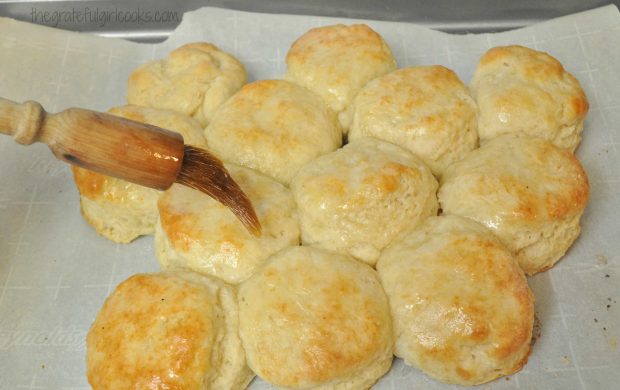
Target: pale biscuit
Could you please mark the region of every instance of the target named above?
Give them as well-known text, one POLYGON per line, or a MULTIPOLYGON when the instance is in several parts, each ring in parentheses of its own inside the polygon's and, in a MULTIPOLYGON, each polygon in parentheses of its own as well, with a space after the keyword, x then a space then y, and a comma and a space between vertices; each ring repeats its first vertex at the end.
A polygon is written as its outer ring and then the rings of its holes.
MULTIPOLYGON (((82 215, 95 229, 101 235, 115 242, 127 243, 142 235, 153 234, 157 215, 157 208, 156 203, 160 192, 156 190, 73 166, 72 168, 75 183, 80 194, 80 204, 82 215)), ((185 143, 201 147, 206 145, 201 126, 193 119, 184 115, 171 111, 129 105, 110 109, 108 113, 128 119, 149 124, 180 133, 184 138, 185 143)))
POLYGON ((220 108, 212 122, 205 130, 205 135, 212 151, 224 160, 255 169, 287 185, 300 167, 320 155, 337 149, 342 143, 341 132, 333 113, 329 111, 319 96, 295 84, 281 80, 260 80, 245 86, 220 108))
POLYGON ((534 298, 527 284, 526 278, 511 254, 488 230, 474 222, 457 216, 442 216, 427 219, 420 226, 386 248, 378 262, 377 269, 389 299, 397 338, 395 352, 396 356, 403 358, 407 364, 420 369, 428 375, 443 382, 470 385, 485 383, 503 375, 508 375, 520 370, 527 361, 530 349, 534 317, 534 298))
POLYGON ((559 147, 574 151, 580 142, 584 119, 589 107, 587 98, 577 79, 565 70, 559 61, 548 54, 520 46, 504 46, 490 49, 480 60, 471 83, 471 89, 480 109, 479 134, 482 143, 501 134, 520 132, 546 139, 559 147))
POLYGON ((457 214, 477 221, 491 229, 514 254, 523 270, 530 275, 550 268, 562 257, 580 233, 579 221, 588 200, 589 186, 586 174, 576 157, 568 150, 559 148, 548 141, 523 134, 508 134, 491 140, 459 162, 451 165, 443 174, 438 195, 443 214, 457 214))
POLYGON ((155 248, 157 258, 164 269, 177 268, 188 268, 201 273, 215 276, 229 283, 238 283, 250 277, 255 271, 269 256, 290 245, 298 245, 300 234, 295 204, 290 191, 281 184, 257 172, 250 169, 227 164, 227 169, 252 202, 262 227, 262 233, 260 237, 253 236, 229 209, 201 192, 176 184, 162 194, 158 202, 159 218, 155 233, 155 248))
POLYGON ((403 148, 380 140, 368 137, 353 141, 341 149, 318 158, 302 168, 291 184, 291 189, 298 205, 303 245, 315 245, 337 252, 349 255, 374 266, 381 250, 391 242, 398 233, 417 224, 426 217, 437 214, 438 203, 436 198, 437 182, 428 168, 419 159, 403 148))
POLYGON ((93 389, 194 389, 198 390, 217 389, 244 389, 255 375, 246 366, 245 355, 238 333, 238 308, 234 289, 215 279, 185 271, 134 275, 119 285, 107 299, 88 332, 86 362, 88 380, 93 389))
POLYGON ((349 141, 366 136, 371 136, 388 141, 408 149, 422 159, 438 177, 448 165, 459 160, 476 147, 478 143, 477 126, 477 107, 466 87, 454 72, 442 66, 419 66, 400 69, 369 82, 358 94, 349 110, 352 122, 349 132, 349 141))
POLYGON ((317 93, 326 101, 329 108, 338 113, 344 111, 361 88, 371 80, 396 69, 396 62, 389 47, 382 37, 368 26, 363 24, 358 24, 346 26, 341 24, 311 29, 295 41, 290 48, 286 58, 288 69, 285 78, 295 82, 317 93))
POLYGON ((250 368, 266 381, 281 388, 298 389, 367 389, 389 370, 392 360, 394 338, 388 302, 375 270, 346 256, 331 253, 317 248, 299 246, 287 249, 273 256, 263 268, 240 287, 239 294, 240 334, 250 368))
POLYGON ((197 42, 184 45, 172 51, 166 59, 148 62, 137 69, 130 75, 128 82, 127 100, 130 104, 176 111, 192 117, 205 126, 209 123, 216 109, 239 89, 247 81, 247 74, 243 65, 231 55, 220 50, 214 45, 203 42, 197 42))

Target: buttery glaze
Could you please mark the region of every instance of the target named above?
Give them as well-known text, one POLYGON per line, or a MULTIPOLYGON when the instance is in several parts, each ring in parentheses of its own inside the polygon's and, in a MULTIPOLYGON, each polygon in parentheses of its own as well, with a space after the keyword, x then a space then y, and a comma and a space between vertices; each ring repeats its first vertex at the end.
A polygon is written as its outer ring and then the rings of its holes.
POLYGON ((559 147, 574 151, 580 142, 584 119, 589 109, 589 103, 585 93, 577 79, 565 70, 561 63, 549 54, 521 46, 514 45, 492 48, 482 56, 474 74, 471 84, 472 93, 478 104, 480 113, 478 134, 482 143, 502 134, 515 133, 523 133, 548 140, 559 147))
POLYGON ((390 143, 368 137, 351 142, 343 148, 318 158, 302 168, 291 184, 291 189, 298 205, 304 245, 314 245, 336 252, 350 255, 371 265, 375 264, 380 252, 402 231, 415 225, 425 218, 438 212, 436 198, 437 182, 430 171, 422 161, 406 150, 390 143))
POLYGON ((199 388, 212 368, 211 357, 219 319, 216 298, 206 289, 192 283, 160 276, 136 275, 120 285, 106 301, 88 335, 88 380, 96 388, 118 388, 133 389, 199 388))
MULTIPOLYGON (((157 199, 159 195, 159 191, 96 172, 73 166, 72 169, 75 183, 81 197, 81 211, 87 221, 96 228, 99 233, 116 242, 130 242, 141 234, 154 234, 154 228, 157 217, 157 199)), ((205 146, 206 142, 202 134, 202 129, 198 123, 185 115, 163 110, 128 105, 110 109, 108 113, 124 118, 150 124, 175 131, 182 135, 185 142, 194 145, 205 146)), ((154 158, 172 159, 174 164, 177 156, 163 155, 156 150, 154 158)))
POLYGON ((557 147, 548 141, 523 134, 507 134, 489 141, 460 161, 450 166, 442 176, 438 197, 443 213, 465 216, 489 227, 514 254, 525 273, 532 274, 547 269, 560 259, 580 233, 579 221, 588 199, 589 187, 587 175, 578 160, 570 151, 557 147))
POLYGON ((336 254, 312 247, 296 246, 284 250, 273 256, 269 262, 239 288, 240 333, 247 355, 249 367, 266 381, 279 387, 304 389, 315 388, 369 389, 391 367, 394 338, 388 303, 376 273, 372 268, 347 256, 336 254))
POLYGON ((529 354, 534 315, 533 297, 523 273, 508 249, 480 225, 464 218, 455 216, 443 216, 430 218, 395 242, 382 253, 377 268, 391 305, 397 338, 395 355, 405 359, 406 363, 420 369, 430 376, 441 381, 466 385, 480 384, 517 371, 524 365, 529 354))
POLYGON ((219 281, 186 271, 136 274, 120 284, 108 298, 99 312, 88 333, 86 361, 88 380, 94 390, 125 389, 182 389, 187 390, 218 389, 244 389, 254 375, 247 367, 244 353, 238 334, 238 317, 236 297, 234 289, 219 281))
MULTIPOLYGON (((340 24, 312 29, 297 39, 291 46, 287 55, 286 60, 288 71, 285 78, 301 85, 316 93, 323 98, 334 112, 339 113, 346 109, 360 89, 371 80, 396 69, 397 64, 389 47, 380 35, 365 24, 344 25, 340 24)), ((342 123, 346 129, 348 124, 342 123)))
POLYGON ((407 149, 423 160, 431 169, 435 175, 439 176, 449 164, 459 160, 478 146, 477 123, 477 107, 467 88, 454 72, 442 66, 417 66, 399 69, 368 83, 357 95, 351 108, 352 122, 349 132, 349 141, 364 137, 372 136, 395 144, 407 149))
POLYGON ((279 183, 255 171, 227 163, 227 168, 253 203, 262 226, 262 233, 260 237, 253 236, 234 215, 230 210, 203 193, 178 185, 163 193, 158 202, 159 216, 159 223, 156 229, 155 245, 157 257, 163 268, 185 267, 201 273, 218 277, 230 283, 236 284, 246 279, 273 254, 287 246, 299 244, 299 229, 295 204, 289 190, 279 183))
POLYGON ((211 150, 223 160, 258 170, 287 186, 295 174, 302 166, 319 156, 337 149, 342 145, 342 134, 334 114, 317 95, 293 83, 281 80, 261 80, 246 85, 220 108, 205 131, 205 136, 211 150))

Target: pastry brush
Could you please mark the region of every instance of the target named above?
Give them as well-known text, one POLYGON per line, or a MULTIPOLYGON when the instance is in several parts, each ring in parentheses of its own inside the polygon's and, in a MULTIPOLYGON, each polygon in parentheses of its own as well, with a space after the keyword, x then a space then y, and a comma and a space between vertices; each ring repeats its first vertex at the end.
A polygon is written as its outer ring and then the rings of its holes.
POLYGON ((56 114, 46 113, 39 103, 31 101, 20 104, 0 98, 0 133, 12 135, 17 142, 24 145, 40 142, 46 143, 57 158, 74 165, 158 190, 165 190, 175 182, 201 191, 227 206, 253 234, 259 235, 261 227, 251 202, 227 171, 221 161, 205 150, 184 144, 183 138, 180 134, 153 126, 98 112, 77 108, 71 108, 56 114))

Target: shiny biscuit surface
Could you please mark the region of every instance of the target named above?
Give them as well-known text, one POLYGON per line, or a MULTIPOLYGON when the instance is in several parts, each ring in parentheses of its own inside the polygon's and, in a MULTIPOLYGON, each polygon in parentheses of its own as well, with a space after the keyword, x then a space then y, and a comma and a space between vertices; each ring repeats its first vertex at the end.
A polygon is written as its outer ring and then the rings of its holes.
POLYGON ((248 359, 248 365, 267 382, 283 388, 344 389, 369 389, 391 366, 394 340, 387 299, 375 271, 369 267, 346 256, 335 254, 314 248, 301 246, 287 249, 272 257, 266 266, 241 286, 239 292, 240 318, 240 334, 248 359))
POLYGON ((342 145, 342 137, 335 117, 316 94, 295 84, 281 80, 261 80, 246 85, 220 108, 212 122, 204 132, 211 151, 224 160, 255 169, 287 185, 301 166, 321 155, 333 151, 342 145))
POLYGON ((529 275, 549 269, 563 256, 580 233, 580 219, 587 203, 589 192, 588 178, 581 164, 571 152, 556 146, 547 141, 522 134, 508 134, 491 140, 459 162, 450 166, 442 177, 438 197, 443 213, 461 215, 477 221, 491 229, 514 254, 523 270, 529 275))
POLYGON ((292 44, 286 58, 288 69, 286 79, 297 83, 315 92, 325 100, 330 109, 338 113, 346 109, 360 89, 371 80, 396 69, 396 62, 388 45, 379 34, 365 24, 343 25, 339 24, 311 29, 292 44))
POLYGON ((351 123, 349 134, 349 140, 370 136, 385 140, 404 147, 419 157, 430 167, 434 174, 439 176, 448 165, 461 159, 478 145, 477 122, 477 107, 466 87, 454 72, 442 66, 420 66, 400 69, 369 82, 357 95, 349 111, 351 123))
POLYGON ((293 180, 291 188, 298 206, 303 245, 314 245, 337 252, 350 255, 371 265, 375 264, 381 250, 386 246, 403 230, 414 226, 425 218, 437 214, 436 181, 428 167, 407 150, 383 141, 368 137, 353 141, 340 150, 321 157, 306 165, 293 180))
POLYGON ((499 135, 510 133, 524 133, 545 139, 559 147, 574 151, 580 142, 584 119, 588 111, 589 104, 584 91, 575 77, 566 71, 558 60, 546 53, 520 46, 505 46, 490 49, 480 60, 471 83, 472 92, 480 108, 479 134, 482 143, 499 135))
POLYGON ((238 90, 247 81, 247 75, 244 66, 235 58, 231 55, 222 51, 212 44, 204 42, 197 42, 184 45, 172 51, 165 59, 148 62, 131 73, 128 82, 127 100, 130 104, 161 109, 172 110, 193 117, 204 127, 210 122, 215 111, 221 104, 238 90))
POLYGON ((158 203, 159 219, 155 234, 155 246, 157 258, 164 269, 175 268, 189 268, 197 272, 215 276, 229 283, 236 284, 250 277, 265 261, 268 257, 287 246, 299 244, 299 230, 296 207, 290 191, 281 184, 251 169, 227 164, 227 169, 252 202, 262 226, 262 233, 260 237, 252 236, 229 209, 201 192, 176 184, 163 193, 158 203))
POLYGON ((397 338, 395 355, 404 358, 406 363, 420 369, 428 375, 441 381, 466 385, 480 384, 517 371, 526 363, 530 348, 534 316, 533 297, 523 273, 510 252, 484 227, 472 221, 456 216, 430 217, 417 228, 390 246, 382 253, 377 268, 390 302, 397 338))
POLYGON ((190 272, 136 274, 120 284, 108 298, 98 314, 87 336, 87 376, 93 389, 201 389, 244 389, 253 376, 245 364, 245 357, 237 333, 238 320, 236 299, 233 290, 222 283, 190 272))

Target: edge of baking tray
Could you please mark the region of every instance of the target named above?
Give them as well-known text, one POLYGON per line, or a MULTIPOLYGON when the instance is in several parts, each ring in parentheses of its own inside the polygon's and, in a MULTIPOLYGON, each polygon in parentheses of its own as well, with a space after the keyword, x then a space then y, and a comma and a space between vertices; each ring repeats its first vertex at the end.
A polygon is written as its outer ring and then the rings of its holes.
POLYGON ((52 0, 44 1, 24 1, 0 0, 0 15, 23 21, 69 30, 125 39, 138 42, 161 42, 168 38, 180 23, 183 13, 207 6, 254 12, 324 16, 407 22, 414 23, 441 31, 460 34, 503 31, 522 27, 546 20, 598 7, 612 3, 620 7, 620 0, 570 0, 542 2, 538 0, 524 0, 516 2, 511 0, 435 0, 431 2, 420 0, 386 0, 379 2, 372 0, 263 0, 259 1, 237 0, 184 0, 172 2, 165 0, 144 0, 136 2, 95 0, 63 1, 52 0), (129 20, 119 20, 118 15, 127 15, 129 20))

